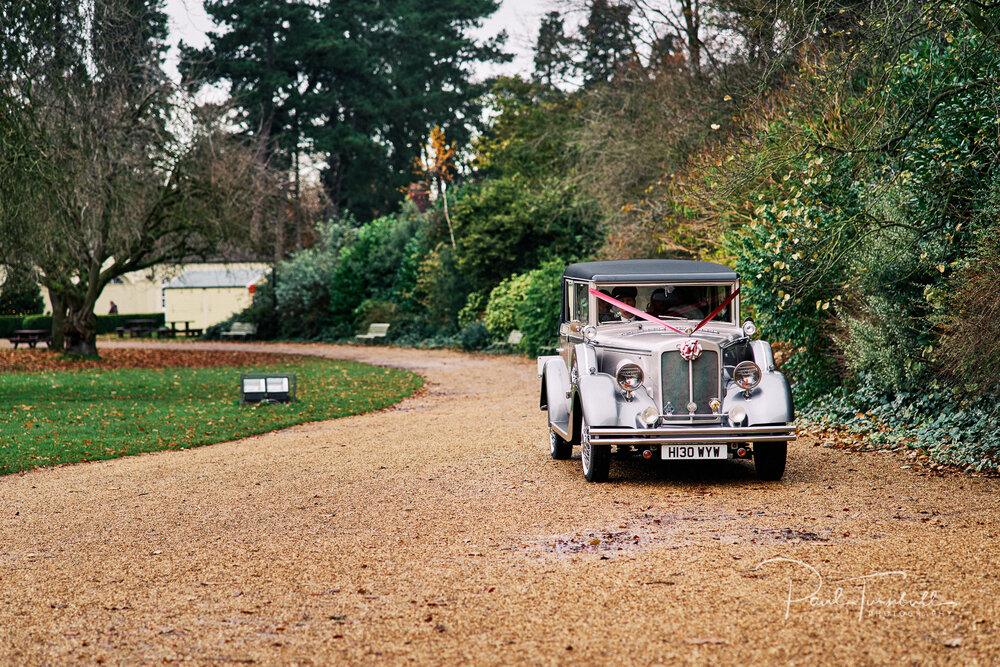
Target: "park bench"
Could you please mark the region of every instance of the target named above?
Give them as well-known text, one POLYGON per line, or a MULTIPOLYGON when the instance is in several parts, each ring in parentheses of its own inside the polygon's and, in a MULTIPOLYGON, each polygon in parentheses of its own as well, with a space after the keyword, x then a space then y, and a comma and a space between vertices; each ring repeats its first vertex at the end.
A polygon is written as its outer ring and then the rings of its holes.
POLYGON ((19 344, 27 344, 31 349, 35 349, 38 343, 43 342, 49 347, 51 347, 51 333, 47 330, 16 330, 7 338, 13 345, 16 350, 19 344))
POLYGON ((359 334, 355 336, 356 339, 365 340, 372 340, 386 336, 390 327, 390 323, 371 323, 366 334, 359 334))
POLYGON ((237 338, 244 340, 253 337, 256 333, 257 327, 255 324, 247 322, 234 322, 231 326, 229 331, 221 332, 221 336, 227 338, 237 338))

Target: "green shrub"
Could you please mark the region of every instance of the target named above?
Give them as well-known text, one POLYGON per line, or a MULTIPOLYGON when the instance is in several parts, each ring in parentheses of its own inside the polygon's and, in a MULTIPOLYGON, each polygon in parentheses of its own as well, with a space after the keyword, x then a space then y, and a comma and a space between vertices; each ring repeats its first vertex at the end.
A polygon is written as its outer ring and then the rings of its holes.
POLYGON ((25 328, 23 325, 24 317, 19 315, 4 315, 0 317, 0 337, 9 337, 13 331, 25 328))
POLYGON ((557 345, 561 300, 561 278, 567 263, 559 259, 554 259, 542 264, 540 268, 528 273, 528 283, 516 310, 517 329, 524 335, 520 345, 529 355, 534 356, 548 351, 557 345))
POLYGON ((467 296, 465 304, 459 312, 457 319, 459 327, 465 327, 475 322, 480 321, 485 310, 489 295, 481 292, 474 292, 467 296))
POLYGON ((557 258, 546 262, 539 268, 523 274, 512 276, 492 290, 484 314, 483 324, 496 339, 505 340, 514 329, 524 334, 520 346, 528 354, 534 356, 556 345, 561 299, 561 278, 567 262, 557 258))
MULTIPOLYGON (((161 327, 165 326, 165 313, 147 313, 145 314, 133 314, 97 315, 97 334, 104 334, 115 333, 117 328, 126 326, 127 322, 131 320, 142 319, 154 320, 156 326, 161 327)), ((51 328, 51 319, 50 317, 48 327, 51 328)))
MULTIPOLYGON (((126 326, 129 321, 139 319, 152 320, 157 327, 165 327, 165 313, 144 313, 105 315, 96 315, 98 335, 115 333, 117 328, 126 326)), ((22 326, 16 328, 46 330, 52 330, 52 315, 33 315, 23 318, 22 326)))
POLYGON ((467 292, 488 290, 506 276, 539 266, 546 258, 589 252, 598 241, 597 226, 598 215, 594 207, 582 201, 573 187, 548 180, 532 183, 516 176, 488 180, 480 185, 468 187, 456 201, 451 214, 457 240, 456 263, 467 285, 467 292))
POLYGON ((421 255, 421 242, 422 218, 414 208, 407 208, 399 214, 376 219, 357 229, 355 239, 340 249, 337 265, 328 281, 329 301, 329 318, 328 329, 336 336, 351 336, 358 325, 355 316, 358 308, 366 299, 395 302, 400 305, 412 301, 413 285, 421 255))
MULTIPOLYGON (((386 338, 394 344, 403 346, 420 347, 424 342, 439 336, 439 329, 427 320, 426 316, 419 314, 403 312, 398 314, 397 318, 393 321, 386 338)), ((443 343, 440 347, 446 347, 443 343)))
POLYGON ((519 302, 523 300, 527 285, 528 277, 524 274, 519 274, 505 279, 491 291, 483 315, 483 323, 490 333, 498 339, 506 339, 511 331, 517 329, 517 307, 519 302))
POLYGON ((456 329, 458 314, 465 305, 470 288, 468 282, 456 265, 454 250, 449 246, 443 246, 430 252, 423 258, 417 271, 413 292, 414 300, 424 320, 439 333, 446 335, 453 333, 456 329))
POLYGON ((22 328, 26 329, 43 330, 51 330, 52 326, 52 315, 31 315, 24 318, 22 328))
POLYGON ((457 338, 462 349, 469 351, 475 351, 484 349, 489 346, 491 339, 490 334, 486 327, 480 322, 473 322, 465 327, 458 333, 457 338))
POLYGON ((260 299, 258 309, 264 311, 270 304, 275 307, 276 334, 284 337, 312 339, 319 337, 330 324, 329 306, 330 302, 329 288, 342 249, 353 242, 357 231, 351 227, 349 221, 330 221, 319 226, 320 243, 311 248, 300 250, 287 261, 281 263, 275 277, 269 281, 274 283, 271 293, 273 300, 260 299))

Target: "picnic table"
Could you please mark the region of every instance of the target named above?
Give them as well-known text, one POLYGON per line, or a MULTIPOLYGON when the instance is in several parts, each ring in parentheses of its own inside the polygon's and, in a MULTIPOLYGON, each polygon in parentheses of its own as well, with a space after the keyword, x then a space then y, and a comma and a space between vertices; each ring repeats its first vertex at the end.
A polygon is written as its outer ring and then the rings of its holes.
POLYGON ((176 335, 178 333, 182 333, 188 338, 201 336, 204 330, 200 328, 191 328, 190 325, 193 321, 186 321, 176 320, 168 322, 173 333, 172 335, 176 335), (180 329, 176 326, 184 323, 184 328, 180 329))
POLYGON ((38 342, 45 342, 47 347, 51 347, 51 332, 48 330, 16 330, 7 338, 13 345, 16 350, 18 345, 23 343, 29 345, 30 349, 35 349, 38 342))
POLYGON ((151 337, 154 332, 159 332, 159 328, 156 320, 150 319, 134 319, 125 321, 125 326, 116 328, 116 332, 120 338, 125 336, 126 332, 131 337, 151 337))

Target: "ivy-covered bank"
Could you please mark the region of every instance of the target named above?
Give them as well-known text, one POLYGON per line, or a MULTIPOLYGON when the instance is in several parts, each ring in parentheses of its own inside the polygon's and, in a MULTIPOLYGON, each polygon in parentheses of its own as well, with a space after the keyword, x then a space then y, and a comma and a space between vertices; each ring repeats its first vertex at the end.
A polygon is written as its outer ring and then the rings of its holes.
POLYGON ((742 199, 729 202, 745 214, 747 221, 726 234, 726 245, 745 280, 759 324, 766 336, 784 340, 791 351, 785 369, 793 379, 803 418, 864 433, 875 443, 920 449, 935 460, 976 470, 1000 471, 1000 400, 996 362, 1000 360, 997 214, 1000 210, 1000 153, 997 96, 1000 89, 1000 50, 981 34, 968 29, 939 39, 922 38, 880 70, 880 87, 857 86, 850 97, 833 104, 823 90, 832 85, 831 62, 817 61, 794 81, 800 93, 784 96, 772 115, 756 118, 756 142, 730 146, 735 159, 717 175, 742 199), (877 140, 862 141, 860 132, 872 132, 877 140))

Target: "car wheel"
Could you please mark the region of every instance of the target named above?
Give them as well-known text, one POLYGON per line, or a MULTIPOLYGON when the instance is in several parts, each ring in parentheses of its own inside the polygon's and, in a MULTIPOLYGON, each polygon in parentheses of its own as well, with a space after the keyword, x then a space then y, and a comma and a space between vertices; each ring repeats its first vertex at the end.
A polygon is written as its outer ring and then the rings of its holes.
POLYGON ((765 481, 776 481, 782 478, 786 464, 787 452, 787 442, 779 443, 754 443, 753 455, 755 470, 758 478, 765 481))
POLYGON ((611 445, 592 445, 590 439, 590 431, 586 419, 582 419, 580 441, 582 466, 585 479, 590 482, 604 482, 608 480, 611 456, 611 445))
POLYGON ((550 428, 550 454, 553 459, 560 460, 566 460, 572 457, 572 444, 565 440, 553 430, 550 428))

